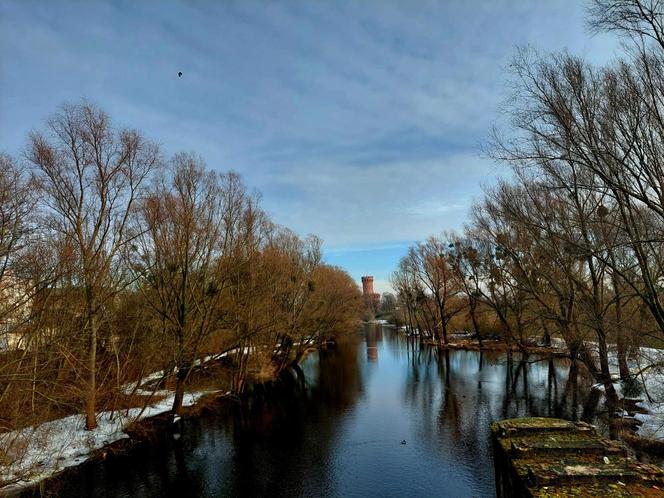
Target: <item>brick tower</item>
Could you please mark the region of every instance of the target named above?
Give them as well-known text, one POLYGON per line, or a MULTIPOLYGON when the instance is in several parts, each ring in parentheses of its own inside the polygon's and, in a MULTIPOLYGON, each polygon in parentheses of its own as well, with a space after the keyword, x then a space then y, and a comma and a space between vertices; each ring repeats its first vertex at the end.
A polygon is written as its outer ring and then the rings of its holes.
POLYGON ((361 279, 362 280, 363 296, 366 307, 369 312, 373 315, 377 312, 379 307, 380 301, 380 294, 375 293, 373 285, 374 280, 373 276, 362 276, 361 279))
POLYGON ((374 294, 373 285, 373 276, 362 276, 361 278, 362 282, 363 294, 366 297, 370 296, 374 294))

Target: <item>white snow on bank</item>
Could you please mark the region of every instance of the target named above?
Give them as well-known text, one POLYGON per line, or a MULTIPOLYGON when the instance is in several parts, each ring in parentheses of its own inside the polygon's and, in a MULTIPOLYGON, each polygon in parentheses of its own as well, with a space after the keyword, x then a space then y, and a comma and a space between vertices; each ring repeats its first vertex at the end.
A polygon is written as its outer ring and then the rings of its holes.
MULTIPOLYGON (((628 364, 630 372, 634 375, 641 390, 639 394, 625 392, 624 385, 619 379, 619 369, 615 344, 610 344, 608 354, 609 368, 617 394, 622 398, 640 400, 636 405, 649 413, 642 414, 638 413, 634 416, 642 423, 636 430, 637 434, 643 437, 664 440, 664 350, 646 347, 641 347, 636 355, 629 355, 628 364)), ((591 341, 583 341, 589 350, 597 354, 598 343, 591 341)), ((601 384, 592 387, 602 389, 601 384)))
MULTIPOLYGON (((153 392, 144 389, 140 389, 140 387, 155 381, 160 380, 169 375, 162 370, 152 373, 135 382, 125 384, 122 388, 122 392, 126 395, 130 395, 134 394, 141 395, 151 395, 160 396, 169 394, 169 391, 161 391, 153 392)), ((239 347, 226 352, 207 356, 201 359, 195 360, 193 365, 196 367, 211 361, 216 361, 229 355, 239 352, 239 347)), ((170 372, 173 374, 177 373, 177 367, 170 372)), ((249 353, 248 348, 244 349, 245 354, 249 353)))
MULTIPOLYGON (((620 380, 619 369, 615 344, 610 344, 608 353, 609 367, 614 386, 620 398, 640 400, 636 405, 649 413, 637 413, 633 416, 642 423, 636 430, 637 434, 643 437, 656 439, 664 441, 664 349, 641 347, 636 355, 630 355, 628 362, 629 369, 641 387, 641 394, 624 392, 623 384, 620 380)), ((551 346, 556 349, 567 350, 564 339, 557 337, 551 337, 551 346)), ((598 342, 585 340, 584 345, 597 356, 598 353, 598 342)), ((592 386, 593 389, 603 389, 603 385, 599 383, 592 386)), ((627 417, 627 412, 623 411, 623 415, 627 417)), ((405 325, 400 328, 405 330, 405 325)))
MULTIPOLYGON (((126 384, 122 387, 122 391, 125 395, 160 396, 166 396, 172 393, 169 391, 152 391, 145 389, 141 389, 141 386, 163 379, 171 374, 176 374, 178 370, 176 366, 168 375, 162 370, 154 372, 144 377, 138 381, 126 384)), ((225 352, 213 355, 209 355, 201 359, 194 360, 194 368, 211 361, 216 361, 233 354, 240 352, 240 348, 235 348, 225 352)), ((244 354, 248 354, 255 351, 256 347, 246 347, 242 349, 244 354)))
MULTIPOLYGON (((5 459, 14 462, 9 465, 0 465, 0 482, 11 483, 0 488, 0 492, 11 491, 36 483, 69 467, 78 465, 88 459, 93 452, 116 441, 130 437, 124 431, 127 426, 137 421, 167 412, 172 408, 175 392, 167 390, 151 390, 144 388, 147 384, 160 380, 178 370, 170 372, 158 371, 149 374, 138 381, 123 385, 122 392, 127 395, 151 396, 159 400, 144 408, 135 408, 110 412, 98 412, 97 417, 98 428, 90 431, 85 431, 85 417, 81 415, 74 415, 44 423, 37 426, 0 434, 0 460, 5 459)), ((249 354, 255 352, 256 347, 244 347, 205 357, 195 361, 194 367, 238 353, 249 354)), ((184 394, 183 406, 193 406, 202 395, 219 391, 202 391, 184 394)))
POLYGON ((644 392, 637 398, 644 400, 636 404, 650 413, 644 414, 636 414, 635 417, 642 422, 637 432, 641 436, 664 440, 664 351, 650 348, 641 348, 641 357, 636 365, 630 364, 630 370, 637 372, 643 368, 642 374, 636 374, 644 387, 644 392))
MULTIPOLYGON (((32 484, 57 473, 68 467, 75 466, 86 460, 92 452, 116 441, 130 437, 123 431, 130 423, 167 412, 172 408, 174 396, 170 391, 169 395, 144 409, 135 408, 113 412, 100 412, 97 416, 98 427, 90 431, 85 431, 85 419, 83 415, 74 415, 45 423, 41 425, 7 433, 0 435, 0 447, 16 460, 12 465, 0 466, 0 481, 15 483, 0 489, 4 491, 12 490, 32 484)), ((205 392, 185 393, 182 406, 192 406, 205 392)))

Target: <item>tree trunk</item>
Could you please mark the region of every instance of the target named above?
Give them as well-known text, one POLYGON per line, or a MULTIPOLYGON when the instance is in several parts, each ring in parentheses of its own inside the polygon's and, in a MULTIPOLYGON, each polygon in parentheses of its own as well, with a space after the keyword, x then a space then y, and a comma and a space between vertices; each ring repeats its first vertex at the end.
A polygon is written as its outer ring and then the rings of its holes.
POLYGON ((91 430, 97 428, 96 411, 96 361, 97 339, 97 322, 95 314, 93 302, 88 302, 88 320, 90 336, 90 346, 88 360, 88 380, 86 402, 86 430, 91 430))
POLYGON ((544 319, 541 319, 541 321, 543 329, 543 344, 548 347, 551 346, 551 338, 549 330, 544 319))
POLYGON ((627 361, 627 351, 624 334, 621 330, 618 330, 617 335, 617 356, 619 368, 619 374, 621 380, 627 380, 630 376, 630 372, 629 367, 627 361))
POLYGON ((183 400, 185 389, 185 383, 191 370, 191 366, 189 365, 185 367, 179 368, 176 377, 176 386, 175 395, 173 403, 172 410, 173 415, 181 415, 182 410, 183 400))
POLYGON ((617 395, 614 387, 611 381, 611 377, 608 360, 608 353, 605 335, 603 332, 598 332, 598 343, 601 379, 605 389, 607 398, 607 403, 611 406, 615 405, 617 401, 617 395))
POLYGON ((616 325, 616 338, 617 356, 619 368, 619 372, 621 380, 627 380, 630 376, 629 367, 627 361, 627 352, 625 336, 622 325, 622 305, 619 286, 618 283, 618 279, 614 272, 612 272, 614 290, 616 297, 615 309, 616 325))
POLYGON ((470 307, 470 311, 471 319, 473 326, 474 332, 479 344, 480 352, 482 349, 482 340, 480 331, 479 326, 476 315, 476 309, 477 305, 474 298, 471 298, 470 307))

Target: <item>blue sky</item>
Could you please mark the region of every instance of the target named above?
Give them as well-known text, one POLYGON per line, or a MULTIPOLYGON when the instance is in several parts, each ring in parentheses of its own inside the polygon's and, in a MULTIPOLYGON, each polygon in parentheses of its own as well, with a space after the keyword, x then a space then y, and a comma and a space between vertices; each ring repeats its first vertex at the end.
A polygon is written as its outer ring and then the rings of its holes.
POLYGON ((264 206, 274 219, 303 235, 314 233, 323 238, 327 261, 345 267, 357 280, 364 272, 375 275, 377 291, 387 290, 386 279, 410 243, 445 229, 461 229, 472 201, 481 195, 481 185, 491 185, 505 168, 480 155, 492 125, 503 126, 498 110, 507 93, 505 69, 517 46, 532 45, 542 50, 566 49, 601 63, 617 53, 617 41, 604 35, 591 37, 584 26, 584 2, 579 0, 351 1, 118 1, 108 2, 4 0, 0 4, 0 150, 19 155, 29 130, 38 126, 63 102, 85 98, 103 107, 118 124, 131 125, 160 142, 167 155, 182 150, 200 152, 211 168, 240 171, 248 184, 262 193, 264 206))

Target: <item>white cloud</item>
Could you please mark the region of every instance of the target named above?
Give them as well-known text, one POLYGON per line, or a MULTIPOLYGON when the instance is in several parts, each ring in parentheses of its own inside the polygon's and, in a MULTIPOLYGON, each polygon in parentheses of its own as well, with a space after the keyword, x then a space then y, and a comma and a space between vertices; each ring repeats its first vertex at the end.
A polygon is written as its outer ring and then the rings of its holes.
POLYGON ((492 183, 500 168, 477 154, 490 126, 495 122, 505 80, 503 69, 517 44, 532 43, 546 49, 566 47, 604 61, 616 46, 603 37, 590 37, 584 32, 582 3, 575 0, 544 2, 497 0, 406 3, 396 0, 285 3, 256 1, 204 3, 162 2, 76 3, 55 1, 44 4, 25 0, 0 3, 0 149, 18 153, 28 132, 64 100, 85 97, 102 105, 117 121, 135 126, 161 141, 166 151, 197 150, 217 169, 236 169, 245 175, 248 184, 263 191, 265 205, 278 221, 303 233, 317 233, 333 248, 420 239, 446 228, 460 228, 472 199, 480 195, 479 183, 492 183))
POLYGON ((445 228, 460 228, 473 197, 480 194, 479 182, 494 175, 495 167, 489 162, 471 154, 456 155, 438 160, 425 160, 409 162, 398 162, 369 166, 335 162, 315 162, 306 166, 290 166, 286 175, 283 171, 264 178, 260 189, 270 192, 289 191, 297 194, 282 197, 275 203, 273 195, 266 196, 266 205, 276 218, 303 233, 312 232, 320 233, 331 247, 385 241, 417 240, 445 228))

